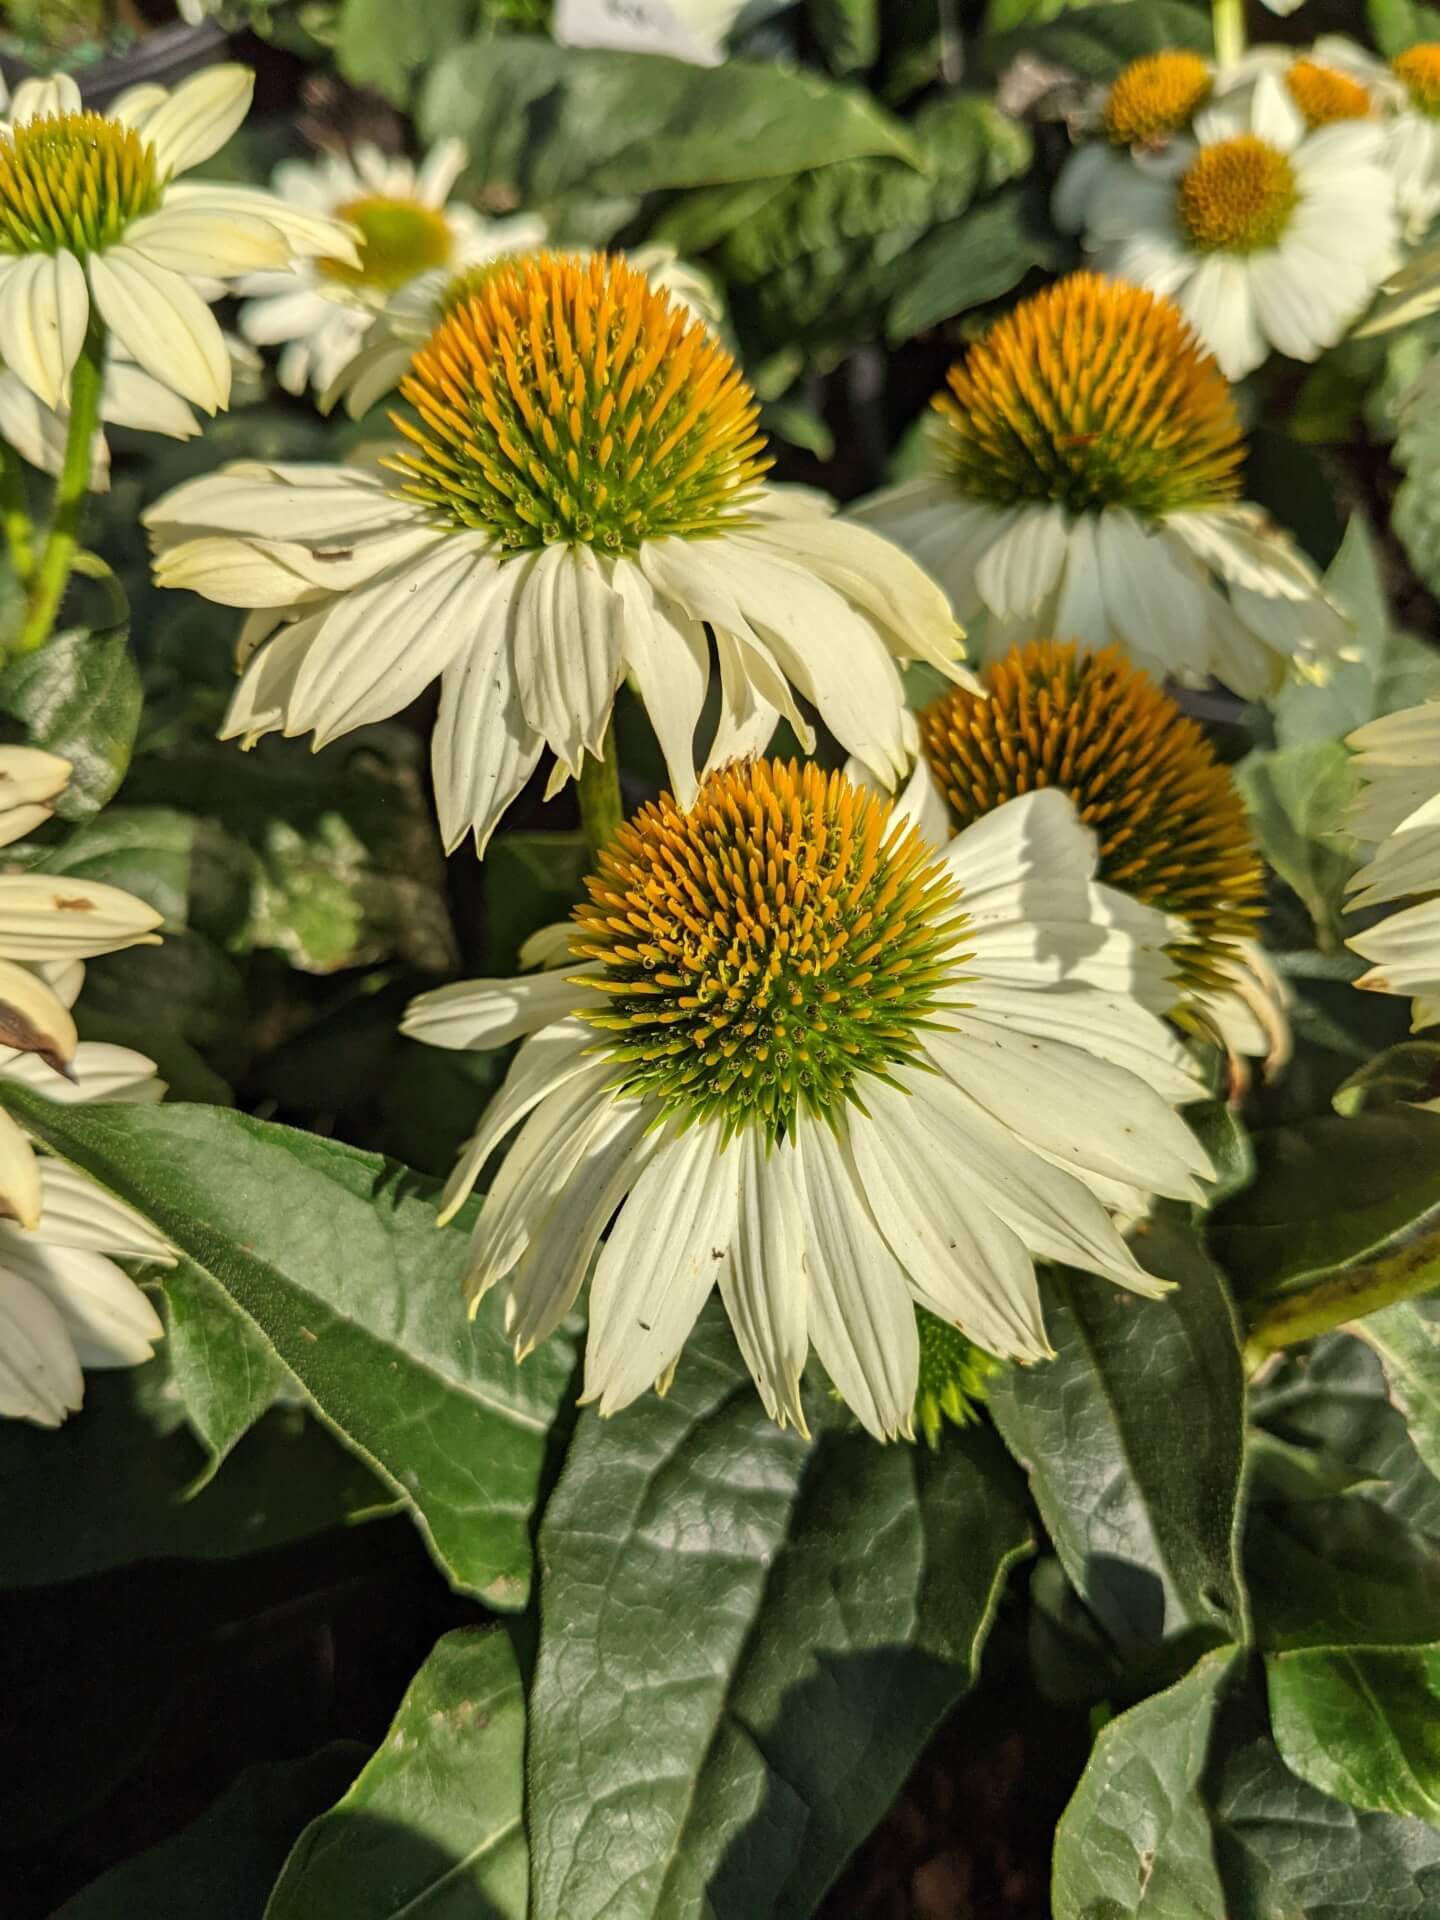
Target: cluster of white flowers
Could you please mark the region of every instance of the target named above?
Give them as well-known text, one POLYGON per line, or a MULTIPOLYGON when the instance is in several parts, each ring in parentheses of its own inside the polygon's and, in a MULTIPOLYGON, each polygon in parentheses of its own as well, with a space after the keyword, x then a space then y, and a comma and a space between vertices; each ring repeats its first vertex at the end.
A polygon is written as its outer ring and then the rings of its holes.
MULTIPOLYGON (((479 852, 544 760, 548 797, 610 758, 612 707, 628 681, 654 725, 671 791, 609 831, 572 924, 539 937, 522 978, 461 982, 415 1001, 405 1031, 438 1047, 520 1048, 449 1183, 448 1218, 513 1133, 475 1229, 469 1298, 501 1285, 517 1357, 560 1326, 593 1267, 585 1393, 608 1414, 669 1379, 698 1312, 717 1286, 766 1407, 803 1430, 800 1377, 810 1345, 865 1427, 882 1439, 913 1431, 921 1307, 992 1355, 1029 1363, 1048 1354, 1035 1262, 1058 1259, 1145 1294, 1158 1290, 1121 1232, 1160 1196, 1199 1200, 1212 1166, 1178 1111, 1206 1092, 1195 1037, 1275 1061, 1285 1050, 1284 994, 1251 937, 1263 874, 1230 776, 1164 687, 1218 680, 1248 698, 1332 669, 1351 637, 1311 564, 1239 491, 1245 441, 1229 383, 1275 348, 1311 360, 1360 315, 1435 189, 1423 61, 1382 71, 1323 41, 1303 60, 1262 50, 1221 75, 1193 56, 1161 55, 1123 74, 1097 108, 1106 136, 1075 156, 1057 200, 1099 265, 1017 305, 957 362, 936 407, 925 472, 839 516, 817 495, 772 484, 756 398, 722 339, 711 287, 672 255, 548 252, 544 224, 524 214, 489 221, 451 197, 466 156, 446 142, 417 167, 368 147, 278 172, 274 192, 172 184, 239 124, 250 81, 230 67, 88 116, 62 84, 20 92, 0 149, 0 349, 0 430, 45 465, 59 461, 71 371, 105 334, 105 415, 183 434, 227 399, 230 358, 207 301, 237 290, 246 340, 278 348, 281 384, 360 414, 393 391, 398 440, 341 466, 240 462, 179 486, 147 511, 157 582, 246 612, 226 737, 312 734, 318 748, 440 686, 431 762, 443 843, 479 852), (5 181, 104 153, 82 223, 25 228, 5 181), (813 712, 852 758, 844 772, 762 758, 781 721, 813 753, 813 712), (916 717, 900 674, 917 661, 955 690, 916 717), (961 621, 970 624, 984 679, 964 666, 961 621), (719 717, 697 740, 715 676, 719 717)), ((12 1122, 0 1131, 0 1314, 19 1330, 0 1369, 0 1409, 54 1421, 79 1400, 78 1362, 147 1352, 159 1322, 103 1251, 164 1258, 149 1230, 32 1149, 12 1122)), ((81 946, 47 879, 0 879, 0 983, 19 1075, 69 1067, 78 1085, 153 1097, 151 1063, 74 1046, 73 977, 24 970, 148 937, 154 918, 91 887, 81 946)), ((1429 709, 1356 736, 1374 787, 1356 830, 1382 841, 1360 903, 1397 899, 1434 867, 1440 730, 1429 709)), ((1418 996, 1417 1022, 1440 1018, 1437 909, 1422 906, 1355 938, 1383 986, 1418 996)), ((13 761, 15 833, 27 831, 65 775, 40 757, 13 761)))
POLYGON ((1341 36, 1324 36, 1308 48, 1257 47, 1219 71, 1195 53, 1165 52, 1137 60, 1091 103, 1094 135, 1071 156, 1057 186, 1054 208, 1058 224, 1077 233, 1099 269, 1175 299, 1230 379, 1239 379, 1275 352, 1312 362, 1354 325, 1401 263, 1403 244, 1423 236, 1440 205, 1440 44, 1414 46, 1387 65, 1341 36))

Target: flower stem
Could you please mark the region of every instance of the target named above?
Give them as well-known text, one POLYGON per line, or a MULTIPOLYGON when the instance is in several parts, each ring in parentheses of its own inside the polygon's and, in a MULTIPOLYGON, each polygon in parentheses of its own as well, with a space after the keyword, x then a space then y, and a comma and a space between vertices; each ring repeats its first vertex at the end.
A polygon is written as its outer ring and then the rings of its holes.
POLYGON ((613 721, 607 726, 602 755, 599 759, 588 756, 583 759, 577 784, 581 825, 592 852, 596 853, 613 838, 621 823, 623 815, 613 721))
POLYGON ((1212 0, 1212 18, 1216 65, 1222 70, 1235 64, 1244 53, 1246 44, 1244 0, 1212 0))
POLYGON ((4 539, 16 577, 23 584, 28 585, 34 569, 34 529, 30 516, 22 463, 18 455, 4 442, 0 440, 0 516, 3 520, 4 539))
POLYGON ((93 316, 84 346, 72 372, 68 429, 61 472, 56 486, 52 518, 38 563, 34 566, 28 610, 13 651, 24 655, 44 645, 52 632, 77 551, 89 485, 93 436, 99 423, 104 353, 104 328, 93 316))
POLYGON ((1398 1249, 1373 1260, 1363 1260, 1321 1276, 1310 1286, 1244 1306, 1249 1328, 1245 1352, 1252 1370, 1268 1355, 1440 1286, 1440 1224, 1439 1220, 1424 1227, 1398 1249))

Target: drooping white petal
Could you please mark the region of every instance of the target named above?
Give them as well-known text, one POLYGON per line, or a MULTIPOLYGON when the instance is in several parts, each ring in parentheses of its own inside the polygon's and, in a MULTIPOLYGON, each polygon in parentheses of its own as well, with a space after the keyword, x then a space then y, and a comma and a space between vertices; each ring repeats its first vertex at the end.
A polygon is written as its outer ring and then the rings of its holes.
POLYGON ((44 1427, 56 1427, 81 1406, 84 1392, 83 1375, 65 1322, 45 1294, 0 1263, 0 1416, 28 1419, 44 1427))
POLYGON ((718 1278, 718 1269, 734 1228, 738 1196, 740 1157, 734 1146, 724 1147, 714 1126, 702 1122, 657 1147, 625 1201, 597 1263, 590 1291, 590 1323, 585 1356, 585 1401, 598 1400, 601 1415, 616 1413, 657 1381, 672 1364, 718 1278))
POLYGON ((23 1230, 0 1220, 0 1271, 9 1271, 43 1293, 63 1321, 81 1366, 103 1368, 137 1365, 149 1357, 165 1329, 148 1298, 120 1268, 101 1254, 52 1246, 23 1230))
POLYGON ((33 1229, 39 1224, 42 1205, 42 1192, 37 1158, 26 1134, 8 1112, 0 1110, 0 1217, 16 1221, 24 1228, 33 1229))
POLYGON ((682 806, 691 806, 697 793, 694 738, 709 680, 709 648, 703 625, 687 616, 682 608, 658 595, 646 575, 629 560, 620 560, 615 567, 614 582, 624 604, 623 657, 651 721, 665 759, 671 790, 682 806))
POLYGON ((810 1338, 833 1383, 864 1426, 880 1440, 911 1434, 919 1359, 915 1310, 906 1278, 869 1211, 848 1145, 837 1130, 806 1118, 797 1130, 797 1166, 810 1286, 807 1299, 810 1338))
POLYGON ((37 972, 18 962, 4 960, 0 962, 0 1047, 12 1048, 43 1061, 46 1074, 54 1079, 57 1069, 65 1068, 77 1052, 78 1036, 67 1004, 37 972))
POLYGON ((562 969, 506 979, 483 979, 453 983, 418 996, 409 1003, 401 1024, 401 1033, 430 1045, 455 1050, 494 1049, 539 1030, 584 1005, 601 1006, 604 997, 575 983, 576 979, 599 971, 593 963, 577 964, 562 969))
POLYGON ((557 544, 545 547, 516 589, 514 671, 527 723, 545 739, 561 767, 573 778, 578 777, 585 752, 600 758, 612 703, 622 675, 624 602, 589 547, 557 544))
POLYGON ((804 1227, 794 1146, 783 1142, 769 1148, 758 1129, 748 1128, 736 1137, 729 1150, 739 1156, 739 1188, 734 1232, 718 1273, 721 1294, 734 1334, 769 1415, 783 1425, 787 1421, 809 1437, 799 1388, 809 1343, 808 1281, 806 1272, 804 1227))
POLYGON ((163 207, 126 228, 125 248, 159 268, 184 275, 204 274, 225 277, 288 263, 292 253, 287 239, 276 226, 258 215, 231 214, 216 219, 195 211, 163 207))
POLYGON ((137 944, 155 944, 162 916, 134 896, 108 884, 81 880, 71 876, 31 873, 0 876, 0 957, 28 962, 61 958, 85 958, 137 944))
POLYGON ((72 253, 28 254, 14 260, 0 278, 0 361, 51 409, 61 406, 72 370, 80 354, 89 321, 90 298, 83 269, 72 253))
POLYGON ((133 1259, 172 1263, 175 1256, 169 1245, 149 1222, 72 1166, 46 1155, 39 1163, 43 1203, 43 1238, 47 1245, 133 1259))
POLYGON ((228 404, 231 382, 231 361, 219 326, 209 309, 180 274, 161 267, 121 245, 90 258, 89 273, 94 299, 108 327, 140 366, 210 415, 228 404))
POLYGON ((470 833, 474 838, 477 857, 483 857, 495 827, 534 771, 545 742, 525 719, 514 664, 517 613, 526 576, 535 560, 526 555, 498 566, 484 598, 485 619, 475 621, 476 607, 467 610, 474 627, 470 638, 442 671, 440 703, 431 742, 433 778, 442 842, 449 853, 470 833))
POLYGON ((65 1077, 58 1076, 38 1053, 21 1054, 5 1058, 0 1063, 0 1078, 30 1086, 56 1102, 64 1104, 98 1101, 147 1104, 160 1100, 166 1087, 157 1077, 154 1063, 138 1051, 111 1043, 82 1040, 76 1048, 65 1077))

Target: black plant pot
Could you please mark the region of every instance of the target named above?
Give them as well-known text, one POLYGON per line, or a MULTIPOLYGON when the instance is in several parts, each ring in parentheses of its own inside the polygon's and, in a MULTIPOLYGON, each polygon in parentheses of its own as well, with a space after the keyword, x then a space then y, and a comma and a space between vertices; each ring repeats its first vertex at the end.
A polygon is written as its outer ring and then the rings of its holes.
MULTIPOLYGON (((224 57, 232 37, 220 23, 208 20, 192 25, 181 22, 149 33, 126 51, 70 69, 86 106, 101 110, 126 89, 145 82, 172 86, 183 77, 224 57)), ((20 83, 37 75, 37 70, 24 60, 0 56, 0 72, 12 94, 20 83)))

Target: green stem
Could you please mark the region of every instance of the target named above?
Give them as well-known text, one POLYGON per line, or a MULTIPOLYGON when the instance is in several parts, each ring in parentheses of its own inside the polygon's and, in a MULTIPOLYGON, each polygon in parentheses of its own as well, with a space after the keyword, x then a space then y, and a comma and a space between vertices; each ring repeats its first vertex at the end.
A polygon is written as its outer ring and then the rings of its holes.
POLYGON ((77 551, 89 485, 93 436, 99 423, 104 355, 104 329, 93 316, 85 344, 72 372, 68 429, 61 473, 56 486, 53 512, 44 547, 34 571, 28 608, 14 651, 24 655, 44 645, 52 632, 77 551))
POLYGON ((1245 1352, 1252 1369, 1268 1355, 1440 1286, 1440 1223, 1429 1224, 1399 1248, 1372 1260, 1361 1261, 1319 1276, 1314 1282, 1296 1291, 1243 1306, 1249 1326, 1245 1352))
POLYGON ((1244 0, 1212 0, 1212 17, 1216 64, 1222 70, 1235 64, 1245 52, 1246 38, 1244 0))
POLYGON ((34 569, 34 529, 30 516, 22 462, 17 454, 5 442, 0 442, 0 516, 3 520, 4 537, 14 571, 20 582, 28 585, 34 569))
POLYGON ((586 756, 583 760, 577 784, 581 825, 592 851, 596 853, 612 840, 622 821, 623 814, 613 722, 607 727, 601 759, 586 756))

